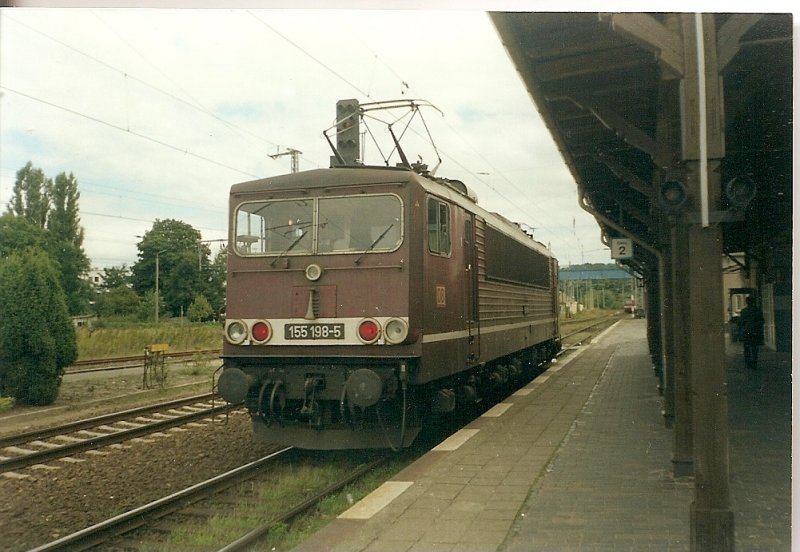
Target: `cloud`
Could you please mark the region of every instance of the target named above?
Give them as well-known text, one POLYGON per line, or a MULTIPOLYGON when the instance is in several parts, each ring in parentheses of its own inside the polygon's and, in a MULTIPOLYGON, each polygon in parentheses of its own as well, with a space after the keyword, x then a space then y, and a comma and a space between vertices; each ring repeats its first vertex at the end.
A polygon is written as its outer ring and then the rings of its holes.
MULTIPOLYGON (((3 12, 0 48, 0 202, 7 203, 17 170, 30 160, 50 176, 71 170, 79 181, 86 250, 97 266, 136 261, 135 244, 156 218, 178 218, 200 229, 207 240, 225 237, 228 189, 233 183, 289 172, 289 157, 269 158, 281 147, 301 150, 300 170, 327 167, 330 151, 321 133, 334 122, 336 100, 356 97, 362 102, 408 98, 425 98, 445 113, 422 109, 435 145, 444 160, 438 174, 460 179, 476 190, 484 207, 536 227, 536 238, 550 243, 563 262, 580 262, 582 242, 585 250, 601 248, 596 223, 578 207, 575 185, 486 15, 481 12, 300 10, 23 9, 3 12)), ((419 155, 433 167, 437 155, 423 127, 413 126, 404 139, 404 148, 413 161, 419 155)), ((375 146, 368 144, 368 161, 383 164, 375 146)), ((605 261, 608 255, 588 256, 584 260, 605 261)), ((390 139, 380 128, 378 139, 390 139)))

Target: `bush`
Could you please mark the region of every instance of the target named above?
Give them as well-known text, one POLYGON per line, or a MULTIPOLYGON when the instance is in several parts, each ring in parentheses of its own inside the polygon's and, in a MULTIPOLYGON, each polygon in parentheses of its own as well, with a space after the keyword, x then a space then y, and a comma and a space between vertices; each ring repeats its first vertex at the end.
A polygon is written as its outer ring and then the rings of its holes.
POLYGON ((187 312, 187 316, 191 322, 202 322, 211 320, 214 315, 214 311, 209 302, 203 294, 197 296, 188 308, 187 312))
POLYGON ((0 413, 3 412, 8 411, 12 409, 14 405, 14 399, 10 397, 4 397, 0 396, 0 413))
POLYGON ((95 309, 98 315, 102 317, 126 317, 135 315, 139 310, 141 300, 134 290, 124 285, 121 285, 98 294, 95 305, 95 309))
POLYGON ((50 258, 41 250, 28 249, 0 259, 0 356, 0 394, 13 397, 21 404, 43 405, 52 403, 57 396, 64 368, 77 359, 77 345, 75 329, 68 314, 65 295, 60 285, 58 272, 50 258))
MULTIPOLYGON (((141 322, 150 322, 155 320, 155 291, 150 291, 144 293, 140 300, 136 315, 138 320, 141 322)), ((159 317, 162 318, 169 317, 170 313, 165 311, 165 306, 163 297, 159 294, 159 317)))

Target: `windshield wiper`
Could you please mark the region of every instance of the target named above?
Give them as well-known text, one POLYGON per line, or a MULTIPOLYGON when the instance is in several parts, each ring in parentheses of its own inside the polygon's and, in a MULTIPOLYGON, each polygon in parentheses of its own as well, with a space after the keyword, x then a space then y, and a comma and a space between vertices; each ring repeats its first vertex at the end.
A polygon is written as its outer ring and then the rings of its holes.
POLYGON ((394 223, 392 223, 379 235, 361 255, 356 259, 355 258, 354 264, 358 265, 361 260, 368 252, 372 251, 377 244, 385 237, 388 232, 394 225, 394 223))
POLYGON ((286 254, 292 250, 307 234, 309 232, 302 232, 285 250, 281 252, 279 256, 274 259, 270 264, 271 267, 274 267, 277 262, 286 254))

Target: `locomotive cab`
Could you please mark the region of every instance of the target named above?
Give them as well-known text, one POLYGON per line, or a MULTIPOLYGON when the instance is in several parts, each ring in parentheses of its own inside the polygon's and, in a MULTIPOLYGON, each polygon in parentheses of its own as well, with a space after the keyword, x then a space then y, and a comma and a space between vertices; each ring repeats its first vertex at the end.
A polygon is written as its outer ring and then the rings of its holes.
POLYGON ((225 367, 219 382, 219 391, 229 402, 245 402, 253 418, 256 435, 271 442, 285 442, 303 448, 405 447, 415 436, 419 426, 415 409, 409 404, 407 383, 419 352, 417 340, 419 322, 410 299, 411 287, 409 275, 414 269, 409 253, 413 241, 412 212, 408 208, 410 171, 342 168, 305 172, 236 185, 231 190, 227 304, 223 351, 225 367))

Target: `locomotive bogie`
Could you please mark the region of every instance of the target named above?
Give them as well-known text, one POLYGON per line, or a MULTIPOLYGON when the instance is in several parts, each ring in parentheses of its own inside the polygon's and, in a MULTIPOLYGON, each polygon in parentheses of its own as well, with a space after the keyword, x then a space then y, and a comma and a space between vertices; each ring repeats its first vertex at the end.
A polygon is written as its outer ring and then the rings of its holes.
POLYGON ((245 402, 254 422, 256 437, 274 443, 285 443, 302 448, 332 449, 347 448, 385 448, 389 446, 407 446, 419 430, 417 410, 419 401, 409 396, 407 384, 408 365, 404 360, 395 363, 299 364, 283 364, 276 366, 247 366, 241 373, 252 375, 246 379, 249 387, 245 402))

